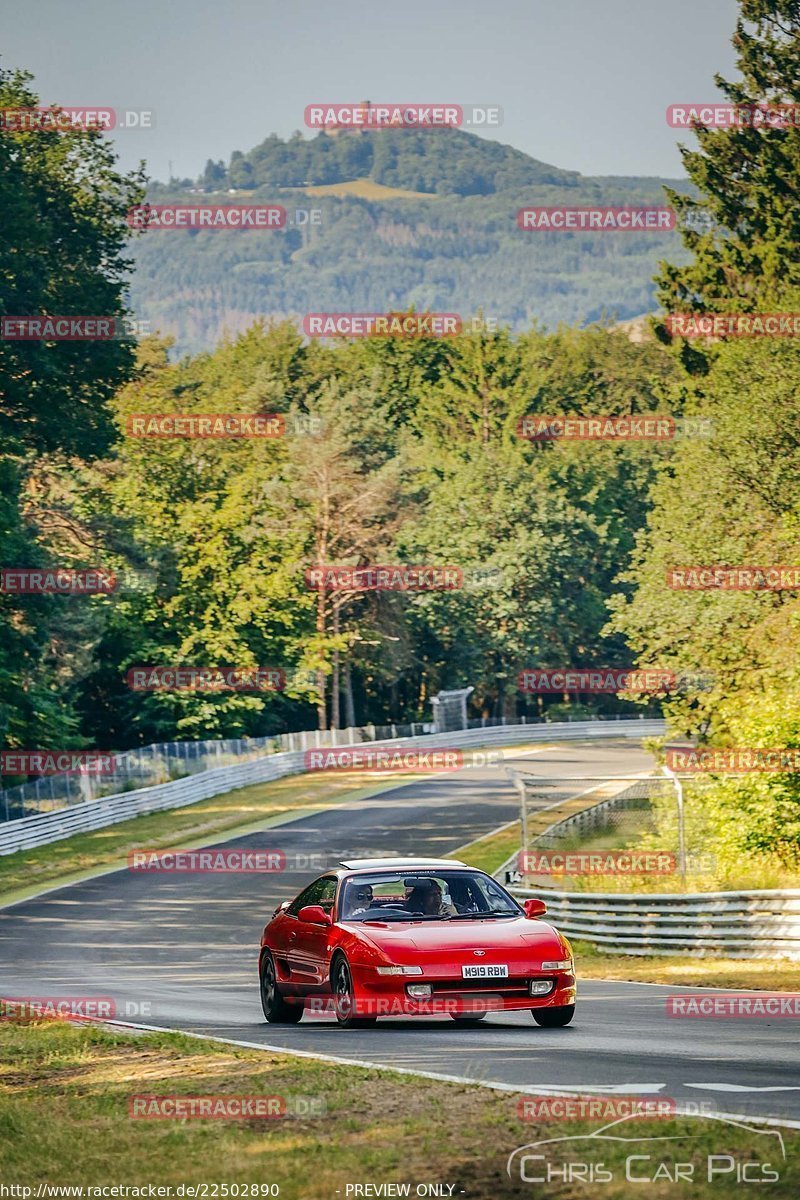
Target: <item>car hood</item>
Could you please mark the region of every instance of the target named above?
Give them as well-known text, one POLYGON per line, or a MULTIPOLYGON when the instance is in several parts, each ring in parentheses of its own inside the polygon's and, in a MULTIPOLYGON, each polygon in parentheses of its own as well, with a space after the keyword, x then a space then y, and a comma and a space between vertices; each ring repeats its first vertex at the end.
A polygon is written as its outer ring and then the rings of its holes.
POLYGON ((390 957, 407 953, 413 955, 471 950, 477 947, 489 950, 507 950, 518 949, 552 951, 554 957, 561 957, 561 941, 555 929, 545 922, 521 918, 465 921, 448 921, 410 924, 402 923, 360 923, 347 927, 390 957))

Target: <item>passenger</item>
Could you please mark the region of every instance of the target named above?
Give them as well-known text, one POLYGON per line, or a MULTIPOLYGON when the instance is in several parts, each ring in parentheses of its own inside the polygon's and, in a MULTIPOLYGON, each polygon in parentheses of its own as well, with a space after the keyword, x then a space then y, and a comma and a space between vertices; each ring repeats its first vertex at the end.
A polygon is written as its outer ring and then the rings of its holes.
POLYGON ((444 903, 442 890, 437 881, 431 880, 429 886, 419 885, 414 886, 406 901, 406 908, 411 912, 420 912, 427 916, 448 916, 457 914, 457 910, 452 903, 444 903))

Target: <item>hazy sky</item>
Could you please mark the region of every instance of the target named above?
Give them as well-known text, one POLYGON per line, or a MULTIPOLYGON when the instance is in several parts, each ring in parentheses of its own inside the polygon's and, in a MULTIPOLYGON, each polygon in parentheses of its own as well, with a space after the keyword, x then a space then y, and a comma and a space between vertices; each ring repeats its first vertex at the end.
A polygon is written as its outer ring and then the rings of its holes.
POLYGON ((304 106, 315 101, 433 101, 502 106, 504 124, 491 135, 545 161, 589 174, 681 174, 676 139, 693 140, 667 127, 664 112, 669 104, 717 99, 712 74, 735 75, 731 38, 736 20, 736 0, 402 0, 337 0, 134 0, 39 0, 8 9, 3 24, 2 65, 31 69, 44 101, 71 105, 103 105, 155 111, 155 129, 115 135, 123 167, 146 159, 151 176, 166 179, 170 161, 175 175, 196 176, 209 157, 227 161, 233 149, 248 150, 272 131, 284 137, 303 126, 304 106))

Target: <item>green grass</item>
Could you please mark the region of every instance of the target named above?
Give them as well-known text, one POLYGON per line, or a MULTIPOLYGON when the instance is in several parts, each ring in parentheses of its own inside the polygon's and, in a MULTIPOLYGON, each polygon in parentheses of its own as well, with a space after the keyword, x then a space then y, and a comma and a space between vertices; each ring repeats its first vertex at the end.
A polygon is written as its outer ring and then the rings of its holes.
POLYGON ((621 955, 604 952, 587 942, 573 941, 579 979, 599 978, 658 983, 680 986, 692 986, 800 992, 800 963, 785 959, 733 959, 721 957, 693 958, 678 955, 645 957, 621 955))
MULTIPOLYGON (((628 1121, 622 1131, 626 1137, 686 1136, 677 1143, 580 1143, 569 1157, 604 1163, 615 1179, 596 1188, 556 1180, 544 1192, 506 1176, 506 1156, 523 1144, 566 1135, 588 1135, 607 1122, 603 1120, 533 1121, 520 1119, 518 1095, 225 1046, 174 1035, 132 1035, 58 1022, 23 1024, 0 1022, 0 1181, 33 1187, 42 1182, 65 1185, 279 1184, 281 1200, 329 1200, 351 1183, 410 1182, 412 1196, 418 1183, 445 1182, 471 1200, 515 1200, 541 1193, 558 1200, 584 1200, 588 1195, 620 1200, 633 1194, 624 1176, 624 1158, 630 1154, 652 1154, 655 1160, 694 1162, 698 1181, 694 1186, 656 1182, 645 1189, 648 1198, 717 1197, 731 1194, 732 1184, 704 1183, 706 1155, 730 1152, 740 1161, 764 1158, 763 1143, 775 1141, 757 1132, 697 1117, 628 1121), (129 1097, 139 1094, 224 1096, 251 1095, 312 1098, 324 1103, 323 1115, 241 1120, 137 1120, 129 1117, 129 1097)), ((768 1152, 782 1176, 767 1192, 781 1200, 800 1194, 800 1134, 784 1129, 787 1162, 768 1152)), ((348 1034, 335 1032, 331 1049, 348 1054, 348 1034)), ((447 1024, 438 1036, 462 1037, 447 1024)), ((550 1037, 532 1026, 530 1039, 550 1037)))
POLYGON ((332 196, 337 197, 354 196, 368 200, 412 199, 433 200, 440 199, 435 193, 427 193, 387 186, 376 182, 368 178, 323 185, 309 186, 301 188, 284 188, 283 192, 299 192, 312 196, 332 196))
POLYGON ((447 857, 455 858, 492 875, 512 854, 519 850, 521 835, 520 822, 515 822, 506 828, 502 828, 470 843, 447 857))
MULTIPOLYGON (((692 869, 692 848, 690 844, 688 857, 689 865, 685 886, 678 871, 660 874, 624 875, 591 875, 577 876, 558 882, 565 890, 602 892, 673 893, 737 890, 786 889, 800 888, 800 874, 766 857, 749 859, 740 857, 733 872, 713 873, 713 858, 709 856, 712 870, 704 873, 692 869)), ((558 839, 557 848, 559 852, 630 851, 654 850, 671 852, 677 857, 676 847, 666 839, 655 835, 626 831, 609 825, 602 829, 582 835, 575 834, 558 839)), ((703 850, 697 850, 698 861, 703 862, 703 850)), ((555 845, 550 843, 542 849, 555 850, 555 845)), ((539 881, 542 887, 547 885, 543 876, 539 881)))

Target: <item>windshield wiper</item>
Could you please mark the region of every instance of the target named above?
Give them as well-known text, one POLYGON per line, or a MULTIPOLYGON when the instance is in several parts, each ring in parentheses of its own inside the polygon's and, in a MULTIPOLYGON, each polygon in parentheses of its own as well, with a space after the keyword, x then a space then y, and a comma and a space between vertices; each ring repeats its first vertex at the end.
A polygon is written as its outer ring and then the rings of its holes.
POLYGON ((512 917, 522 915, 516 911, 500 910, 492 910, 485 912, 462 913, 451 915, 450 920, 477 920, 500 917, 512 917))
POLYGON ((418 921, 447 919, 438 915, 424 914, 415 915, 413 914, 400 915, 394 914, 381 917, 355 918, 356 922, 365 923, 411 922, 418 921))

